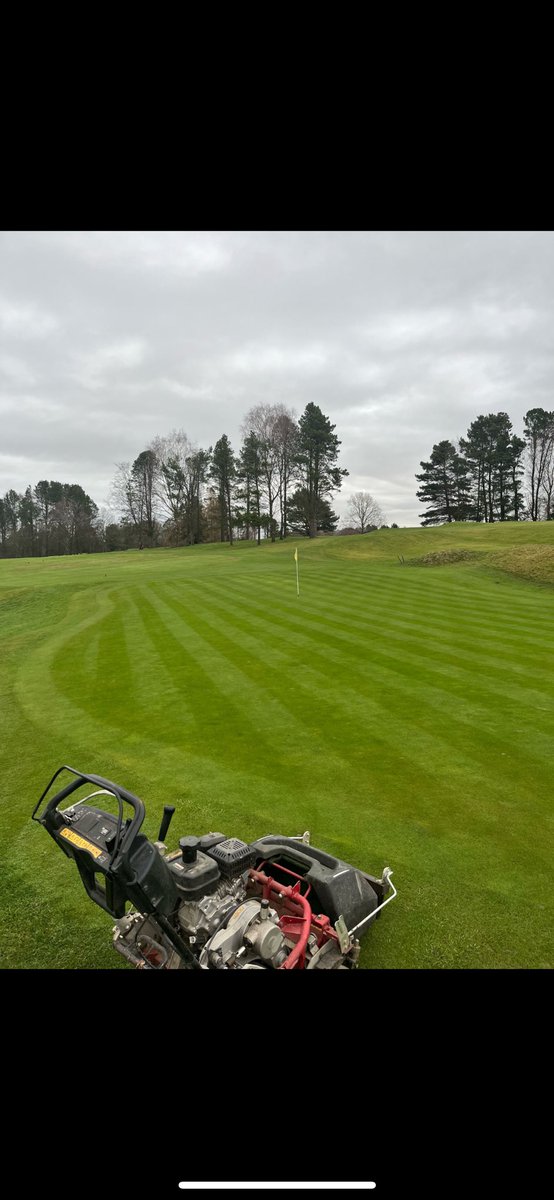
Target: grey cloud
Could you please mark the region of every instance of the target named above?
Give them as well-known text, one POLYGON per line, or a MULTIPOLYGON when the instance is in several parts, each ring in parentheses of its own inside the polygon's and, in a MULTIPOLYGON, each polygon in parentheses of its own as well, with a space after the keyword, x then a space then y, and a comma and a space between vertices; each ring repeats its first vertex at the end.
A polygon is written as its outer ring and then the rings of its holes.
POLYGON ((53 333, 59 327, 59 321, 53 314, 42 310, 33 303, 22 303, 0 296, 0 331, 2 336, 15 341, 42 338, 53 333))
POLYGON ((471 420, 481 412, 508 410, 519 433, 524 411, 535 404, 552 407, 554 364, 552 348, 554 236, 547 232, 240 232, 4 233, 0 237, 0 409, 1 417, 0 492, 48 477, 79 480, 99 504, 107 504, 116 462, 132 460, 153 436, 183 426, 193 442, 208 446, 226 431, 238 450, 243 415, 253 403, 282 401, 300 413, 311 400, 330 416, 342 441, 341 462, 351 472, 333 505, 343 516, 350 491, 372 490, 392 521, 417 525, 420 511, 414 475, 435 441, 464 435, 471 420))

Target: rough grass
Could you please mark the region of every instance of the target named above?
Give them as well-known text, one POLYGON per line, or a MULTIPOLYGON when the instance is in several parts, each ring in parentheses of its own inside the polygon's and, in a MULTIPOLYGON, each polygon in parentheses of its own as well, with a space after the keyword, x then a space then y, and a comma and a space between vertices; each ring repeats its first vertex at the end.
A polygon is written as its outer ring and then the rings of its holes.
POLYGON ((422 556, 405 560, 402 556, 400 559, 402 565, 417 566, 444 566, 456 563, 472 561, 473 562, 477 559, 485 557, 486 552, 482 551, 452 549, 434 552, 430 552, 422 556))
POLYGON ((3 967, 119 967, 121 962, 111 949, 111 921, 85 897, 76 871, 29 815, 50 774, 63 762, 116 779, 143 797, 147 806, 147 833, 155 835, 164 801, 177 804, 170 840, 216 828, 248 840, 268 832, 300 833, 309 827, 314 843, 374 873, 391 864, 400 894, 364 941, 362 967, 552 967, 552 787, 554 756, 554 590, 548 586, 554 553, 554 525, 454 526, 431 530, 386 530, 358 537, 299 542, 301 596, 295 596, 294 544, 218 546, 32 561, 0 561, 0 700, 2 716, 0 823, 3 853, 0 887, 3 967), (475 551, 488 556, 431 571, 423 566, 403 571, 398 557, 475 551), (527 581, 531 568, 544 587, 527 581))

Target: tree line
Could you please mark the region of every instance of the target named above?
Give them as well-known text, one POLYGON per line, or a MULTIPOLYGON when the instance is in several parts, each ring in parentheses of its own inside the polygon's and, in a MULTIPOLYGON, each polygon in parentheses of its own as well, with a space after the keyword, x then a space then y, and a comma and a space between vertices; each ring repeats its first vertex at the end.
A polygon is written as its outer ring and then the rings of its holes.
POLYGON ((505 412, 480 416, 470 424, 466 437, 456 442, 444 440, 434 445, 429 460, 419 463, 423 471, 415 476, 420 485, 416 498, 429 505, 421 515, 423 526, 437 525, 457 521, 493 522, 511 520, 554 520, 554 413, 540 408, 532 408, 524 415, 523 439, 514 433, 511 420, 505 412))
POLYGON ((20 494, 10 489, 0 501, 0 556, 35 556, 220 541, 232 543, 235 538, 255 540, 285 538, 291 533, 314 537, 320 532, 334 532, 338 519, 329 502, 333 492, 339 489, 347 470, 338 466, 340 441, 334 426, 318 406, 310 402, 299 419, 282 405, 257 404, 248 411, 241 427, 242 443, 236 454, 226 433, 206 449, 193 444, 183 429, 153 439, 131 463, 118 463, 110 499, 119 520, 108 520, 79 485, 44 480, 20 494))
POLYGON ((259 404, 250 409, 241 425, 242 443, 236 454, 226 433, 207 449, 194 446, 182 429, 156 438, 130 463, 119 463, 113 489, 113 502, 121 514, 120 535, 138 546, 160 544, 193 544, 217 541, 232 543, 235 538, 255 540, 285 538, 292 532, 314 537, 321 531, 333 532, 338 520, 330 505, 330 498, 348 472, 337 465, 340 442, 332 424, 317 405, 309 403, 299 420, 282 405, 259 404))
POLYGON ((0 557, 44 556, 89 552, 103 549, 103 533, 97 506, 79 484, 45 480, 40 480, 34 488, 29 487, 21 494, 10 488, 0 500, 0 557))

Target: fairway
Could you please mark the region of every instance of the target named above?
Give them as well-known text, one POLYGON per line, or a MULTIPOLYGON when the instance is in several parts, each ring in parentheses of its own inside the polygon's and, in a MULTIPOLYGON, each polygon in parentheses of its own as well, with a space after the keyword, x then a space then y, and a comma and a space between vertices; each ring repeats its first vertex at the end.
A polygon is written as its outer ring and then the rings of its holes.
POLYGON ((176 847, 179 836, 217 830, 248 841, 270 832, 298 834, 309 828, 313 844, 376 875, 390 865, 399 894, 362 943, 362 968, 550 968, 554 965, 552 897, 552 800, 554 777, 554 527, 554 523, 408 529, 256 547, 254 543, 31 560, 0 560, 1 750, 1 966, 11 968, 123 968, 111 945, 111 918, 88 901, 76 871, 29 816, 40 793, 62 762, 113 779, 141 796, 147 807, 147 834, 155 838, 164 802, 177 805, 168 843, 176 847), (458 548, 480 555, 440 566, 413 565, 409 560, 458 548), (294 546, 299 550, 300 596, 296 595, 294 546))

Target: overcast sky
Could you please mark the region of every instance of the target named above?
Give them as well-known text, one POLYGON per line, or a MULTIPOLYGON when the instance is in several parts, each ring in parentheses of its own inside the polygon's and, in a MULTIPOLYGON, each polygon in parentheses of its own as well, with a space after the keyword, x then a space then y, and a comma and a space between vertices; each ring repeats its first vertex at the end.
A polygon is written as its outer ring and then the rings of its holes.
POLYGON ((506 410, 521 436, 523 415, 531 406, 554 408, 554 234, 550 232, 5 232, 0 235, 0 494, 47 478, 80 483, 100 507, 108 506, 116 462, 132 461, 154 436, 182 427, 194 443, 205 448, 226 432, 238 452, 243 414, 256 402, 282 402, 300 415, 311 400, 330 417, 342 442, 340 464, 351 472, 331 504, 343 519, 349 492, 367 489, 380 502, 389 522, 419 526, 422 506, 416 499, 415 472, 436 441, 462 437, 476 415, 506 410))

